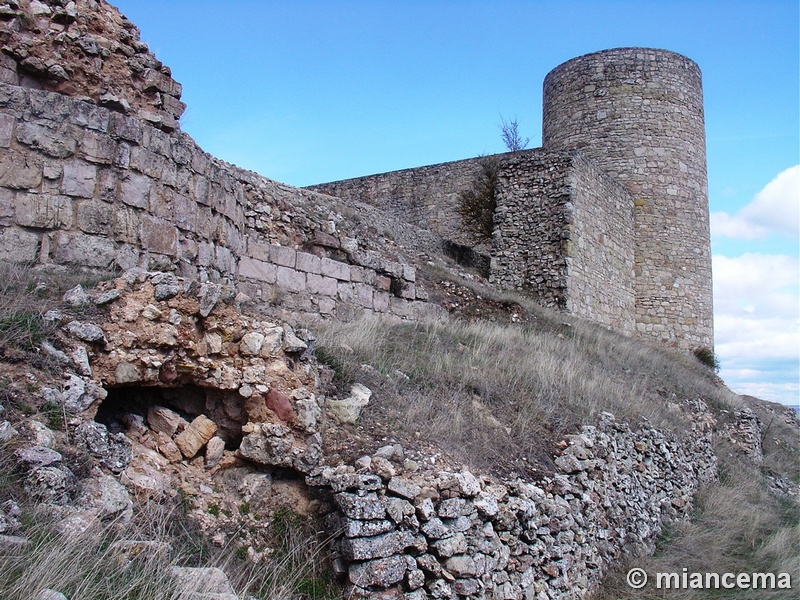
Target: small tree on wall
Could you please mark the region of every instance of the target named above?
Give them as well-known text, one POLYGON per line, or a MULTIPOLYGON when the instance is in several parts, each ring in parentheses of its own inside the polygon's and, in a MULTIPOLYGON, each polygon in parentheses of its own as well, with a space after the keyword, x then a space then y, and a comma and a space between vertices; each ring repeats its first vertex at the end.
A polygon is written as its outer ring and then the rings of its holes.
POLYGON ((482 240, 491 240, 493 229, 493 217, 496 207, 496 187, 498 171, 498 160, 493 157, 481 157, 480 162, 480 169, 471 188, 460 193, 458 211, 462 219, 463 226, 466 232, 471 234, 482 240))
POLYGON ((499 126, 501 130, 501 137, 507 149, 512 152, 520 151, 527 148, 531 138, 522 138, 519 132, 519 125, 517 119, 515 117, 507 122, 501 115, 501 123, 499 126))

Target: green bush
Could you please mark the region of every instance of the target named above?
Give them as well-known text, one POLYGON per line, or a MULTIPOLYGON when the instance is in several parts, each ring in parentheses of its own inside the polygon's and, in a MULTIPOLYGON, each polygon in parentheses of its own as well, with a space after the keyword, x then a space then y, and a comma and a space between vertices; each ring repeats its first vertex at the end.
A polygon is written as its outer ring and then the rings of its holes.
POLYGON ((719 373, 720 367, 719 359, 712 349, 708 347, 699 347, 692 352, 700 362, 716 373, 719 373))

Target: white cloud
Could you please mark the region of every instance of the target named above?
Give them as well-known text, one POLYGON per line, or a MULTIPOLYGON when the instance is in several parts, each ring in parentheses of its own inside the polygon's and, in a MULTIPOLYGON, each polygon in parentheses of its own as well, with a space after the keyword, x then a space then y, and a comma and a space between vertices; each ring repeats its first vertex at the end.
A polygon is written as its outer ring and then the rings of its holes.
POLYGON ((800 164, 781 172, 758 193, 752 202, 733 215, 723 212, 711 213, 711 227, 712 235, 737 239, 748 240, 763 238, 773 233, 778 232, 797 238, 800 227, 800 164))
POLYGON ((734 258, 718 255, 713 256, 715 319, 715 349, 723 368, 720 374, 734 391, 789 404, 798 404, 798 366, 800 360, 800 262, 797 257, 781 255, 745 254, 734 258))

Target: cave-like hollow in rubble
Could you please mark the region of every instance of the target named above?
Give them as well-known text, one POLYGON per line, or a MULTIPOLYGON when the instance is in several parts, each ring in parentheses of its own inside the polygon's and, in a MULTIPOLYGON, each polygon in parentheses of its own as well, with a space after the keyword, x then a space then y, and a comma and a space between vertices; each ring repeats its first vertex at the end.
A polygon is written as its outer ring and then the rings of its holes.
POLYGON ((167 408, 177 413, 188 422, 202 414, 212 420, 217 426, 217 435, 224 440, 226 449, 233 450, 238 448, 242 439, 242 426, 246 423, 247 419, 241 399, 235 392, 212 389, 189 384, 176 387, 146 386, 120 386, 107 388, 108 394, 98 409, 95 420, 105 425, 110 432, 126 432, 137 422, 148 427, 147 415, 151 407, 159 406, 167 408))

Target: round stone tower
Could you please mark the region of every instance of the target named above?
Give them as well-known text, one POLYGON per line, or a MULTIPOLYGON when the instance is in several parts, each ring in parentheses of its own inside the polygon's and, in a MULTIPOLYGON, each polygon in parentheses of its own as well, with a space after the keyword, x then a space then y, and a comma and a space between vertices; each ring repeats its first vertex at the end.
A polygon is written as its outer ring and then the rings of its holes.
POLYGON ((568 61, 553 69, 544 80, 543 117, 543 147, 552 149, 563 148, 578 150, 628 189, 634 197, 636 331, 684 348, 713 347, 712 285, 706 159, 701 74, 695 62, 671 51, 642 48, 620 48, 589 54, 568 61))

